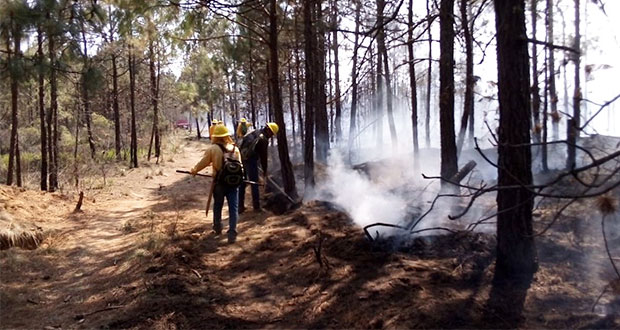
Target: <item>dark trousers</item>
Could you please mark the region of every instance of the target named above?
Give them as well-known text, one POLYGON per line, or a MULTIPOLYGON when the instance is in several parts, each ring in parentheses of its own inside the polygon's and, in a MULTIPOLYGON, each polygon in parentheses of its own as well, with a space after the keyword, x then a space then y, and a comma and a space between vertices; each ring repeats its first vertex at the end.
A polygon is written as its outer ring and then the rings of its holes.
MULTIPOLYGON (((243 163, 246 179, 251 181, 258 182, 259 178, 258 167, 258 157, 253 157, 246 160, 243 163)), ((251 187, 253 206, 254 209, 260 209, 259 192, 259 188, 257 184, 252 184, 251 187)), ((242 183, 239 190, 239 204, 241 209, 243 209, 245 204, 244 205, 245 195, 246 183, 242 183)))

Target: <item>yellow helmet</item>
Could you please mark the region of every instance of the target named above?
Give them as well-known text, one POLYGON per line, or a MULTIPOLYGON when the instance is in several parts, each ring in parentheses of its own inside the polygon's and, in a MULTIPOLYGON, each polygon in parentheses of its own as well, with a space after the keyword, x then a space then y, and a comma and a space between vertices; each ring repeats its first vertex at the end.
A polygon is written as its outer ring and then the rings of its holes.
POLYGON ((229 131, 227 127, 223 125, 218 125, 214 128, 212 137, 223 137, 228 136, 230 135, 229 131))
POLYGON ((219 120, 217 119, 213 119, 212 122, 213 125, 215 125, 219 123, 219 120))
POLYGON ((239 120, 243 123, 246 123, 247 122, 246 118, 241 118, 241 120, 239 120))
POLYGON ((279 128, 277 124, 272 122, 270 122, 266 124, 273 133, 275 135, 277 135, 279 128))

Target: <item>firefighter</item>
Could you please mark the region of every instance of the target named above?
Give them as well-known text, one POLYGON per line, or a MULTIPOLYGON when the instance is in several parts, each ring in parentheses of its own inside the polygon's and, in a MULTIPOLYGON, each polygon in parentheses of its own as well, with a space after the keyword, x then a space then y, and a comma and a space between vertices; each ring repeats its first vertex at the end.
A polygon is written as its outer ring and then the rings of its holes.
MULTIPOLYGON (((260 159, 260 165, 263 172, 264 183, 266 184, 267 180, 268 166, 268 145, 269 139, 278 133, 279 129, 277 123, 269 122, 263 128, 251 132, 245 135, 240 145, 242 160, 246 176, 246 180, 255 181, 259 180, 258 163, 260 159)), ((261 211, 259 196, 259 189, 258 185, 252 185, 251 188, 253 209, 256 211, 261 211)), ((245 200, 245 182, 240 186, 239 197, 239 213, 245 212, 244 198, 245 200)))

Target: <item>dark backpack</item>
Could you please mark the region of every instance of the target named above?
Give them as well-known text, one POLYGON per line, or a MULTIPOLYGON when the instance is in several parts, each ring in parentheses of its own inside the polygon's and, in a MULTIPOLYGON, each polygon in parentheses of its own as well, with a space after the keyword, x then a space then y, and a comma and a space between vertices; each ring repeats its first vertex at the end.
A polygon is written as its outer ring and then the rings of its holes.
POLYGON ((249 133, 244 136, 240 145, 240 150, 241 156, 244 161, 253 157, 257 155, 255 150, 256 146, 262 137, 261 130, 256 130, 249 133))
POLYGON ((222 167, 218 172, 216 176, 216 183, 224 185, 230 187, 237 187, 242 184, 245 177, 244 176, 243 166, 242 166, 241 162, 233 158, 234 154, 234 147, 232 152, 227 152, 225 148, 222 145, 218 144, 223 153, 223 163, 222 167))

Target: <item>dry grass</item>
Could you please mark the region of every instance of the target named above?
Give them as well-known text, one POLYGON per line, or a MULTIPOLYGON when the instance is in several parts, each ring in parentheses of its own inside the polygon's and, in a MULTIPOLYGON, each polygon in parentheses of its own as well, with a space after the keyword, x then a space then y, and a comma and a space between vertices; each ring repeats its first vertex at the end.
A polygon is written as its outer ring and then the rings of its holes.
POLYGON ((41 228, 34 225, 30 225, 23 223, 18 223, 14 221, 12 216, 5 212, 0 211, 0 250, 4 250, 13 247, 18 247, 31 250, 37 248, 43 240, 44 236, 43 230, 41 228))

